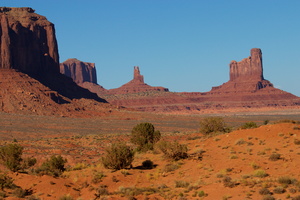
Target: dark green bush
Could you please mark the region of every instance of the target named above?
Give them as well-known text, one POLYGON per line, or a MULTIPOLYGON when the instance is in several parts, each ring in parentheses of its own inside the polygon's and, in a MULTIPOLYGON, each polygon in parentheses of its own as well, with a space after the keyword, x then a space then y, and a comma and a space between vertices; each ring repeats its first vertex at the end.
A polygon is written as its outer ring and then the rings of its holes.
POLYGON ((224 119, 220 117, 209 117, 202 119, 200 122, 200 132, 207 135, 207 134, 221 132, 221 133, 225 133, 230 132, 230 128, 228 127, 224 121, 224 119))
POLYGON ((187 145, 181 144, 177 143, 179 142, 174 142, 162 141, 158 143, 157 146, 166 157, 168 158, 176 161, 177 160, 184 159, 188 157, 187 151, 188 151, 187 145))
POLYGON ((105 149, 106 153, 107 154, 103 157, 102 158, 102 162, 105 168, 117 170, 123 169, 129 166, 130 166, 133 161, 134 157, 134 153, 132 149, 130 147, 123 143, 114 143, 109 147, 105 149))
POLYGON ((254 122, 245 122, 247 123, 243 124, 241 128, 244 129, 248 129, 257 128, 258 127, 256 123, 254 122))
POLYGON ((146 160, 142 162, 142 168, 146 169, 150 169, 154 168, 154 163, 150 160, 146 160))
POLYGON ((44 174, 51 175, 57 177, 61 175, 66 169, 65 168, 65 163, 68 161, 65 159, 60 155, 56 156, 54 155, 52 156, 44 162, 42 164, 37 170, 36 168, 36 172, 40 174, 44 174))
POLYGON ((161 136, 161 135, 160 131, 155 130, 153 124, 149 123, 140 123, 133 128, 131 134, 131 142, 134 144, 138 145, 138 150, 146 151, 148 150, 152 150, 155 143, 156 143, 160 140, 161 136))
POLYGON ((8 145, 1 147, 0 148, 0 159, 3 165, 7 167, 10 170, 14 172, 18 171, 21 167, 21 163, 22 159, 21 157, 23 152, 23 147, 22 147, 18 144, 8 144, 8 145))

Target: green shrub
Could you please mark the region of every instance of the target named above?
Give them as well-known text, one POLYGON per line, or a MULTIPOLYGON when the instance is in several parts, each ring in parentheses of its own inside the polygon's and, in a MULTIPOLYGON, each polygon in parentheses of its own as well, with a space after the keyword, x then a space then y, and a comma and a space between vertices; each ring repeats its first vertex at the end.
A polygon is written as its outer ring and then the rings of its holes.
POLYGON ((177 143, 179 142, 174 142, 162 141, 158 143, 157 146, 164 154, 167 158, 177 161, 176 160, 184 159, 188 157, 187 151, 188 151, 187 145, 181 144, 177 143))
POLYGON ((23 169, 27 169, 35 165, 37 161, 36 158, 30 157, 26 157, 28 158, 24 158, 21 164, 21 168, 23 169))
POLYGON ((105 149, 106 153, 107 154, 103 157, 102 158, 102 162, 105 168, 117 170, 123 169, 129 166, 130 166, 134 159, 134 153, 132 149, 130 147, 123 143, 114 143, 109 147, 105 149))
POLYGON ((146 151, 148 150, 152 150, 155 143, 156 143, 160 140, 161 136, 161 135, 160 131, 155 130, 153 124, 149 123, 140 123, 133 128, 131 134, 131 142, 134 144, 138 145, 138 150, 146 151))
POLYGON ((207 135, 207 134, 220 132, 223 133, 230 132, 230 128, 228 127, 227 126, 224 121, 223 118, 219 117, 209 117, 202 119, 200 122, 200 132, 207 135))
POLYGON ((254 178, 255 177, 263 178, 268 176, 268 175, 264 170, 258 169, 259 170, 255 170, 253 174, 254 178))
POLYGON ((102 172, 97 172, 93 175, 92 182, 92 183, 96 184, 101 182, 102 180, 105 176, 106 175, 102 172))
POLYGON ((154 163, 150 160, 146 160, 142 162, 142 168, 147 169, 153 169, 154 167, 154 163))
POLYGON ((274 188, 273 192, 276 194, 281 194, 287 191, 283 188, 284 187, 279 186, 275 188, 274 188))
POLYGON ((8 145, 1 147, 0 148, 0 159, 3 165, 7 167, 10 170, 14 172, 18 171, 21 167, 21 163, 22 159, 21 157, 23 152, 23 147, 22 147, 18 144, 8 144, 8 145))
POLYGON ((69 195, 64 195, 59 198, 59 200, 73 200, 74 198, 68 194, 69 195))
POLYGON ((266 195, 261 199, 264 200, 275 200, 275 199, 272 195, 268 194, 270 195, 266 195))
POLYGON ((24 198, 27 194, 28 196, 28 192, 25 190, 21 188, 17 188, 13 191, 13 195, 19 198, 24 198))
POLYGON ((258 127, 256 123, 254 122, 245 122, 247 123, 243 124, 241 128, 244 129, 248 129, 257 128, 258 127))
POLYGON ((278 178, 278 183, 286 185, 295 183, 296 181, 296 179, 294 179, 288 176, 282 176, 278 178))
POLYGON ((264 195, 266 195, 271 194, 270 190, 266 188, 262 188, 259 190, 259 194, 264 195))
POLYGON ((188 187, 190 183, 189 183, 185 181, 179 180, 180 181, 175 181, 175 187, 178 188, 187 188, 188 187))
POLYGON ((65 168, 65 163, 68 161, 65 159, 60 155, 56 156, 54 155, 52 156, 44 162, 42 163, 41 167, 39 167, 36 171, 37 173, 42 174, 46 174, 51 175, 57 177, 61 175, 66 169, 65 168))

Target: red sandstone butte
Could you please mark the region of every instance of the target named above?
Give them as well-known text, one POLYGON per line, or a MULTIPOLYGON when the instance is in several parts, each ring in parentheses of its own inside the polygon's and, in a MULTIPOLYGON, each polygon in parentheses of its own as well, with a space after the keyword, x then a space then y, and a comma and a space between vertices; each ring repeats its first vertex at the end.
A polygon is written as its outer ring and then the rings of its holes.
POLYGON ((160 87, 154 87, 149 85, 144 82, 144 78, 143 75, 140 74, 140 71, 138 66, 134 66, 134 75, 132 80, 118 88, 109 90, 109 94, 117 94, 136 93, 142 92, 157 91, 161 91, 165 92, 169 91, 168 88, 160 87))
POLYGON ((46 17, 36 14, 32 8, 25 7, 21 8, 16 8, 0 7, 0 17, 1 21, 0 34, 1 41, 0 56, 0 69, 16 69, 36 76, 51 72, 59 72, 59 57, 54 25, 46 19, 46 17))

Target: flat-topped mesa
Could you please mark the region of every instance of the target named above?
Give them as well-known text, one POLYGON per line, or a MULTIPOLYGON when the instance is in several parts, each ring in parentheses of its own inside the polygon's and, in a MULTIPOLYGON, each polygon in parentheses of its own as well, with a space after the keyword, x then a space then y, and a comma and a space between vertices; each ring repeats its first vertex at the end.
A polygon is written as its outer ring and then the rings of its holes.
POLYGON ((46 17, 36 14, 32 8, 25 7, 21 8, 16 8, 0 7, 0 69, 16 69, 34 76, 43 76, 44 74, 55 73, 59 73, 59 57, 54 25, 46 19, 46 17))
POLYGON ((251 50, 251 56, 247 58, 246 58, 239 62, 235 61, 231 61, 230 66, 230 81, 240 80, 243 81, 251 80, 254 81, 260 81, 264 80, 263 73, 262 57, 262 53, 260 49, 258 48, 254 48, 252 49, 251 50))
POLYGON ((74 82, 80 85, 81 84, 85 82, 89 82, 92 83, 97 84, 97 77, 96 72, 95 63, 83 62, 77 59, 73 58, 74 59, 69 59, 62 63, 60 63, 60 72, 65 75, 72 78, 74 82))

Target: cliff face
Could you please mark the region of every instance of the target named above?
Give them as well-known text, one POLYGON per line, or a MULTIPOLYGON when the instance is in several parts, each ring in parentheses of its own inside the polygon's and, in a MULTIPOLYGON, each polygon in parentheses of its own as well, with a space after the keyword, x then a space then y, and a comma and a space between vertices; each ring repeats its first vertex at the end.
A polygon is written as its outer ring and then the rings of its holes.
POLYGON ((76 59, 69 59, 64 62, 60 64, 60 73, 72 78, 74 82, 80 85, 81 84, 85 82, 89 82, 92 83, 97 84, 97 78, 95 64, 93 63, 83 62, 76 59))
POLYGON ((54 25, 43 16, 36 14, 32 8, 14 8, 0 7, 0 17, 1 21, 0 34, 0 41, 1 45, 0 54, 0 68, 5 69, 16 69, 35 76, 39 76, 46 73, 55 73, 59 72, 59 57, 54 25))

